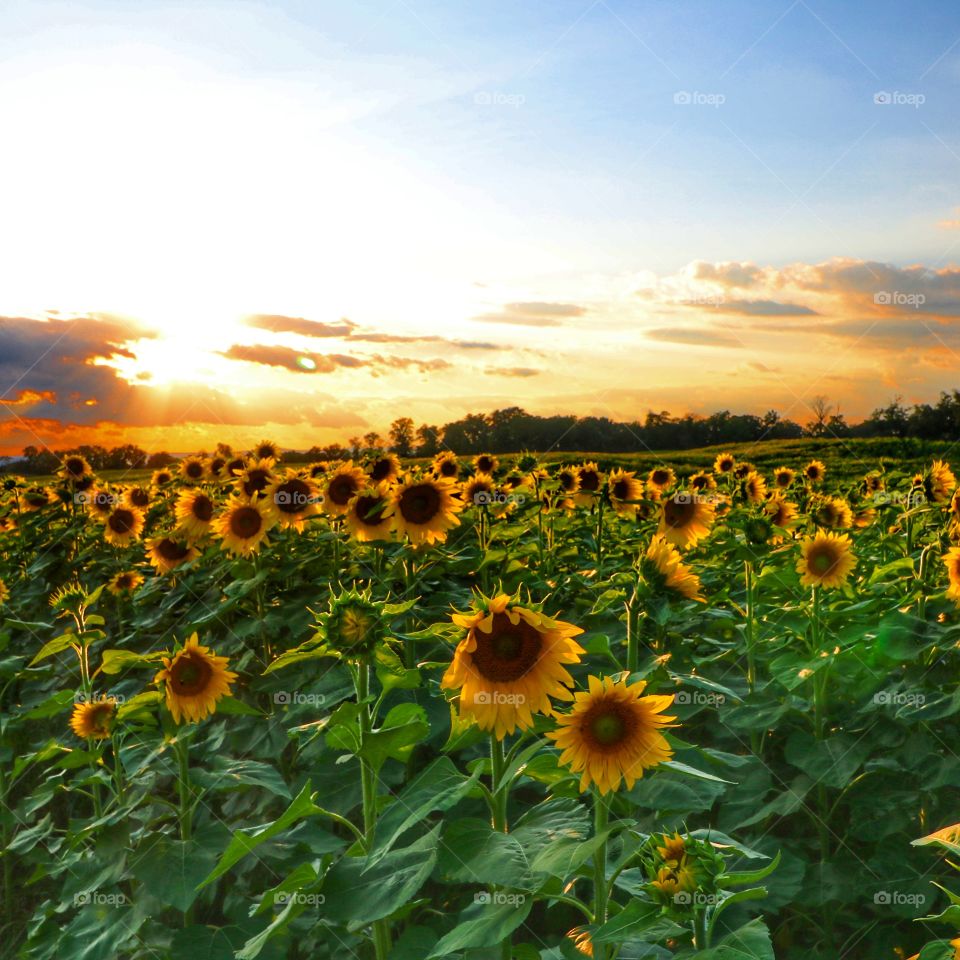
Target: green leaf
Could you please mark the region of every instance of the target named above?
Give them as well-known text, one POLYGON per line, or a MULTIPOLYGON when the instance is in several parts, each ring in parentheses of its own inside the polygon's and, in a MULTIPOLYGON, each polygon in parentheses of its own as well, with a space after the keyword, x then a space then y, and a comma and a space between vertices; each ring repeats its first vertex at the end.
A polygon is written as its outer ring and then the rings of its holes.
POLYGON ((79 646, 81 641, 72 633, 65 633, 47 642, 28 664, 31 667, 45 659, 58 653, 74 645, 79 646))
POLYGON ((660 917, 661 909, 658 905, 650 902, 634 899, 619 913, 594 931, 590 939, 597 943, 622 943, 629 938, 639 936, 660 917))
POLYGON ((762 920, 754 919, 743 927, 725 937, 716 947, 696 953, 697 960, 776 960, 768 930, 762 920))
POLYGON ((416 744, 425 739, 430 732, 430 728, 425 709, 417 704, 403 703, 392 708, 388 713, 383 724, 379 729, 368 734, 365 742, 358 752, 369 761, 377 771, 389 757, 404 762, 408 759, 416 744))
POLYGON ((718 886, 725 888, 727 887, 759 882, 767 877, 777 868, 781 860, 781 854, 779 850, 775 857, 767 866, 750 871, 727 872, 719 875, 716 879, 718 886))
POLYGON ((499 944, 527 919, 533 904, 533 897, 499 892, 493 893, 483 892, 475 895, 475 902, 461 913, 456 927, 440 939, 427 959, 447 957, 454 951, 474 948, 493 947, 499 944))
POLYGON ((197 885, 206 877, 216 860, 216 852, 201 847, 194 841, 171 840, 160 834, 154 834, 138 847, 131 858, 130 867, 133 876, 143 884, 146 892, 177 910, 186 911, 198 895, 197 885))

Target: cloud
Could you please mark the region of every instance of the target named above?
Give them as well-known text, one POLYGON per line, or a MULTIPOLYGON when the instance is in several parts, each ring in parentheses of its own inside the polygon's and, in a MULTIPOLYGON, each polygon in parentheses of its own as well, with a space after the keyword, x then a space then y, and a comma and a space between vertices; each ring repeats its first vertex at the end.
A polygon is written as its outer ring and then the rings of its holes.
POLYGON ((249 326, 277 333, 293 333, 309 337, 320 338, 349 337, 356 328, 356 324, 345 318, 336 323, 328 323, 301 318, 274 314, 256 314, 246 318, 245 323, 249 326))
POLYGON ((331 373, 338 369, 363 367, 369 363, 365 359, 343 354, 326 354, 306 353, 283 346, 258 344, 250 345, 234 344, 220 354, 230 359, 284 368, 291 371, 304 374, 331 373))
POLYGON ((57 394, 53 391, 44 391, 38 392, 34 390, 24 389, 19 391, 15 397, 5 398, 0 398, 0 404, 9 407, 22 407, 26 408, 35 406, 41 403, 55 404, 57 401, 57 394))
POLYGON ((729 300, 719 299, 713 307, 717 312, 737 314, 749 316, 815 316, 818 312, 802 304, 789 303, 772 300, 729 300))
POLYGON ((484 372, 488 375, 522 378, 527 378, 539 375, 541 371, 533 368, 525 367, 487 367, 484 372))
POLYGON ((509 303, 503 306, 499 312, 483 314, 474 317, 475 322, 498 323, 537 327, 562 325, 563 320, 585 315, 587 311, 585 307, 574 304, 532 301, 509 303))
POLYGON ((704 328, 656 328, 643 331, 646 337, 663 342, 712 347, 741 348, 745 346, 743 342, 732 336, 720 333, 704 328))

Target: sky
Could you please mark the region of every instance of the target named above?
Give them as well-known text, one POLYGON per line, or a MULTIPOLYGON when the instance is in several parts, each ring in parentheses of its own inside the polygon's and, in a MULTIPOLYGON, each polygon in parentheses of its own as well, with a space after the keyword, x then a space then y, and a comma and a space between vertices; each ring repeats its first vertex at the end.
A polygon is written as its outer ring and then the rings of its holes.
POLYGON ((264 437, 300 449, 385 429, 397 415, 432 425, 505 406, 634 420, 651 410, 764 412, 770 408, 803 423, 815 396, 824 396, 852 422, 895 397, 923 403, 960 384, 960 137, 954 117, 960 84, 960 8, 953 2, 855 4, 817 0, 467 2, 463 0, 153 2, 149 0, 4 0, 0 16, 0 454, 35 446, 136 443, 149 451, 210 449, 220 440, 243 448, 264 437))

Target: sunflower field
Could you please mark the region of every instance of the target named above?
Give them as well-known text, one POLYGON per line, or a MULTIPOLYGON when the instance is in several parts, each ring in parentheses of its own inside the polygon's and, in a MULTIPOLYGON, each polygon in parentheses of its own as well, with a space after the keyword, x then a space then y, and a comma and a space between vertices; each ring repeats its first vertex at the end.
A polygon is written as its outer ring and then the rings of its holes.
POLYGON ((4 956, 58 960, 470 960, 903 958, 960 958, 960 754, 960 492, 946 460, 871 464, 812 459, 763 468, 722 450, 703 468, 685 462, 543 461, 532 455, 399 461, 393 454, 291 467, 266 440, 245 454, 190 457, 155 473, 97 477, 79 454, 44 481, 0 477, 0 775, 4 956))

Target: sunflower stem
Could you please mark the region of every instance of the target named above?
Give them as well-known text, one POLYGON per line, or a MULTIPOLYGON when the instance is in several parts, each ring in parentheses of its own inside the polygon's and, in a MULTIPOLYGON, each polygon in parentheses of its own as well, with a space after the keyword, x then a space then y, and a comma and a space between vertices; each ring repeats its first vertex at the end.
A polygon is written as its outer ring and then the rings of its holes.
POLYGON ((604 499, 601 495, 597 500, 596 551, 597 578, 599 581, 602 577, 603 552, 604 514, 604 499))
POLYGON ((627 671, 631 674, 635 673, 639 668, 640 613, 640 606, 638 593, 636 585, 630 599, 626 604, 627 622, 627 671))
MULTIPOLYGON (((189 769, 189 742, 191 731, 188 727, 175 738, 174 744, 178 765, 178 794, 179 798, 178 815, 181 840, 185 845, 189 844, 192 836, 192 821, 193 811, 189 769)), ((192 903, 184 912, 183 919, 183 927, 190 927, 194 921, 194 907, 192 903)))
MULTIPOLYGON (((507 814, 507 805, 509 785, 503 783, 506 764, 503 742, 497 738, 495 731, 490 733, 491 781, 491 804, 492 826, 497 832, 508 833, 507 814)), ((508 935, 500 944, 501 960, 510 960, 512 953, 512 936, 508 935)), ((494 886, 494 892, 498 889, 494 886)))
MULTIPOLYGON (((605 923, 607 918, 607 880, 606 876, 607 858, 607 839, 605 838, 594 854, 594 923, 599 926, 605 923)), ((607 829, 609 814, 609 804, 605 795, 596 790, 593 795, 595 837, 603 835, 607 829)), ((606 944, 594 944, 594 960, 607 960, 608 954, 606 944)))

